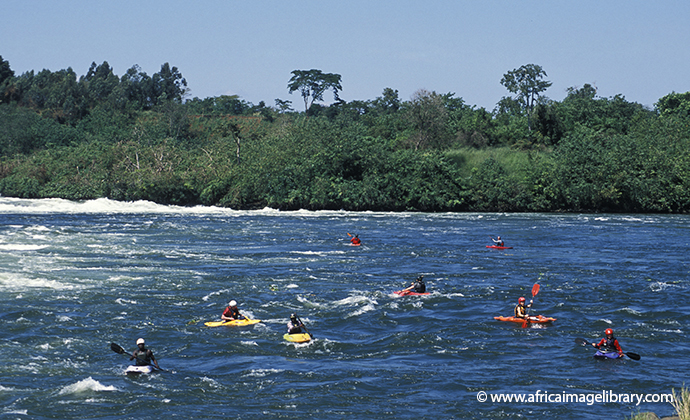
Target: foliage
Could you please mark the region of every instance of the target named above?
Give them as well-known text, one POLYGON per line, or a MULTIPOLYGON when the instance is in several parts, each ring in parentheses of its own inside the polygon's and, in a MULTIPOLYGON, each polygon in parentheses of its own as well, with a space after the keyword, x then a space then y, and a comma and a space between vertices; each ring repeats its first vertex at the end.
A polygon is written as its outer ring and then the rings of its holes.
POLYGON ((677 394, 675 390, 672 390, 673 398, 673 402, 672 404, 676 411, 676 413, 681 420, 690 420, 690 390, 683 385, 681 389, 677 394))
POLYGON ((305 113, 309 110, 314 101, 322 101, 324 92, 328 90, 333 90, 335 100, 339 101, 338 92, 342 90, 341 81, 341 75, 330 73, 324 73, 320 70, 314 69, 309 70, 293 70, 291 78, 288 83, 289 94, 295 91, 299 91, 304 101, 305 107, 305 113))
POLYGON ((558 103, 539 96, 548 83, 541 80, 547 73, 532 64, 508 73, 503 80, 517 95, 502 99, 493 112, 470 106, 454 94, 418 90, 408 101, 400 98, 397 90, 388 87, 374 100, 339 101, 340 77, 315 70, 293 72, 292 87, 305 95, 305 112, 292 111, 288 101, 277 100, 275 109, 228 95, 183 101, 187 83, 176 68, 164 63, 159 73, 149 76, 135 65, 119 78, 107 62, 93 63, 86 74, 78 79, 73 70, 29 72, 16 76, 0 56, 0 194, 27 198, 60 197, 77 200, 105 197, 120 200, 149 200, 161 203, 184 205, 204 204, 242 208, 383 210, 392 211, 580 211, 689 213, 690 209, 690 119, 687 94, 672 93, 660 99, 654 111, 628 101, 621 95, 601 99, 592 85, 569 89, 567 97, 558 103), (337 101, 329 106, 312 103, 332 88, 337 101))

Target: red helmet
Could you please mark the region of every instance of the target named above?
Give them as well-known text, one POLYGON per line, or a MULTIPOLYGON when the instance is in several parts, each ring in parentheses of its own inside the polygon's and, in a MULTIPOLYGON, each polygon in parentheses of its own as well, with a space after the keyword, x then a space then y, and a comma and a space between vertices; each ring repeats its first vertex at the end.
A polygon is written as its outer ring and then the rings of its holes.
POLYGON ((520 303, 524 303, 526 301, 525 297, 520 297, 518 301, 520 303))
POLYGON ((605 330, 605 335, 613 335, 613 330, 610 328, 609 328, 605 330))

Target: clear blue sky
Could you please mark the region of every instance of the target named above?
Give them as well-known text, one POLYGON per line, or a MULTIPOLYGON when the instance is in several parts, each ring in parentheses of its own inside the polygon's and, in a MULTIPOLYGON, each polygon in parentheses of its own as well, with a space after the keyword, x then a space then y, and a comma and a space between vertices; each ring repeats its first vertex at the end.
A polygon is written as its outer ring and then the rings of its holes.
POLYGON ((292 70, 318 69, 343 76, 341 97, 346 101, 375 99, 387 87, 398 90, 401 99, 408 100, 419 88, 440 93, 453 92, 468 104, 491 109, 508 92, 499 82, 505 72, 529 63, 541 65, 552 84, 545 96, 562 101, 568 87, 580 87, 587 83, 595 85, 601 98, 622 94, 627 100, 650 106, 667 93, 690 91, 690 0, 567 1, 555 0, 432 0, 420 1, 398 0, 293 0, 261 1, 208 0, 190 1, 0 0, 0 54, 18 75, 28 71, 72 69, 80 76, 86 73, 91 63, 107 61, 119 77, 136 64, 149 75, 158 72, 165 61, 178 68, 187 81, 191 98, 235 94, 255 104, 262 100, 271 107, 276 99, 291 100, 295 109, 301 110, 302 102, 297 93, 288 94, 287 85, 292 70))

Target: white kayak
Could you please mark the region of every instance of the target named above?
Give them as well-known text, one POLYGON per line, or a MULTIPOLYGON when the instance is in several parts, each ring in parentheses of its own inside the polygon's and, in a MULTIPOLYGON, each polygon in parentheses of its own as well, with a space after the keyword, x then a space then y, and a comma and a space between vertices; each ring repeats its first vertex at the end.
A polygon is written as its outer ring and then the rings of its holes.
POLYGON ((134 366, 128 366, 126 370, 125 371, 126 374, 131 375, 148 374, 154 371, 153 366, 149 365, 143 366, 138 366, 132 365, 134 366))

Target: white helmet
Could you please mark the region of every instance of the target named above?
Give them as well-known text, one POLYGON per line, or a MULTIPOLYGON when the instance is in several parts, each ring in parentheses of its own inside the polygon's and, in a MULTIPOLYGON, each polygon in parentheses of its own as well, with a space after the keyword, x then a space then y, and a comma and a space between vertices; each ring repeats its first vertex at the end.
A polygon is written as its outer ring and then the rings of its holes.
POLYGON ((234 300, 233 300, 229 302, 229 306, 232 307, 236 306, 237 304, 238 303, 234 300))
POLYGON ((136 342, 137 345, 141 344, 145 344, 145 340, 143 338, 139 338, 136 342))

